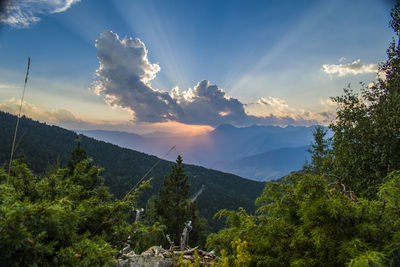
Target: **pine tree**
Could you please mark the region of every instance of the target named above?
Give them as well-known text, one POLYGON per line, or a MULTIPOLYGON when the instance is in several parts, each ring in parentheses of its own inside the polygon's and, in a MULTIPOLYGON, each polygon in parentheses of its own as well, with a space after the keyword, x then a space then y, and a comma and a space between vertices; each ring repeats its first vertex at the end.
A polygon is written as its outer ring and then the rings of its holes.
MULTIPOLYGON (((197 231, 199 225, 195 225, 199 220, 196 208, 196 203, 191 201, 189 198, 189 190, 188 177, 184 172, 184 166, 182 163, 182 156, 177 157, 176 164, 172 166, 172 171, 168 177, 164 177, 163 186, 159 193, 159 199, 155 200, 155 204, 158 220, 162 224, 166 226, 166 233, 169 234, 175 245, 179 244, 182 231, 184 229, 185 223, 191 220, 193 225, 193 230, 190 234, 191 237, 193 234, 198 235, 197 231)), ((197 241, 192 239, 193 242, 197 241)))
POLYGON ((80 139, 81 138, 77 137, 75 146, 71 153, 71 157, 67 165, 69 170, 69 174, 73 174, 75 168, 78 163, 85 159, 88 159, 88 157, 85 150, 82 148, 81 147, 80 139))
POLYGON ((309 164, 305 163, 304 170, 307 172, 315 174, 328 174, 330 171, 330 165, 331 157, 330 145, 329 140, 326 139, 327 130, 326 130, 321 126, 317 126, 313 132, 314 139, 314 143, 311 144, 311 148, 307 150, 311 155, 311 161, 309 164))

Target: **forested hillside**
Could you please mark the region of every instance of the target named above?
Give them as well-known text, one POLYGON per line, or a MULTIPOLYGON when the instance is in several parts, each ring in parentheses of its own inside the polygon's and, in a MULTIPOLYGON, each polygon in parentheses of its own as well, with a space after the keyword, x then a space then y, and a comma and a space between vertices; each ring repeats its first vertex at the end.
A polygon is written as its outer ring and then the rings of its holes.
MULTIPOLYGON (((197 199, 200 215, 208 219, 211 229, 217 229, 219 222, 211 219, 216 212, 223 208, 234 209, 242 207, 250 211, 255 211, 254 201, 263 190, 265 183, 248 180, 237 176, 192 165, 185 165, 185 172, 189 177, 190 195, 193 195, 204 186, 204 190, 197 199)), ((89 157, 93 158, 94 164, 105 169, 100 173, 105 179, 105 184, 116 197, 123 197, 155 163, 160 160, 156 157, 100 141, 81 135, 80 138, 82 147, 86 150, 89 157)), ((69 158, 77 137, 76 133, 58 127, 44 124, 22 117, 20 121, 16 155, 23 150, 31 169, 38 174, 44 173, 50 165, 58 164, 64 167, 69 158)), ((11 148, 13 133, 17 117, 0 111, 0 162, 5 165, 8 161, 11 148)), ((158 192, 162 184, 162 180, 171 170, 172 162, 161 160, 157 166, 151 171, 148 177, 153 177, 152 188, 144 191, 141 198, 142 207, 149 197, 158 192)))

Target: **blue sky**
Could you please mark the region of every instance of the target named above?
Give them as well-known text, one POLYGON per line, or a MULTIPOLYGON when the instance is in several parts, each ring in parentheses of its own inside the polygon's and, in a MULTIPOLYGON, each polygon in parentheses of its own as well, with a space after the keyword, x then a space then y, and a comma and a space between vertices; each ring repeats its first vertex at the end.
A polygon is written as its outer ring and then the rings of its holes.
POLYGON ((209 129, 221 123, 231 123, 238 126, 254 124, 295 125, 327 124, 334 116, 335 107, 329 102, 329 97, 338 95, 350 82, 356 89, 360 80, 367 84, 376 79, 376 64, 386 59, 387 48, 393 35, 389 26, 391 1, 376 0, 350 1, 152 1, 44 0, 33 0, 29 7, 22 1, 11 2, 1 18, 0 41, 0 109, 15 112, 22 89, 27 56, 31 56, 32 66, 24 106, 25 114, 40 120, 70 128, 99 128, 143 132, 156 130, 209 129), (139 38, 141 41, 123 42, 125 37, 139 38))

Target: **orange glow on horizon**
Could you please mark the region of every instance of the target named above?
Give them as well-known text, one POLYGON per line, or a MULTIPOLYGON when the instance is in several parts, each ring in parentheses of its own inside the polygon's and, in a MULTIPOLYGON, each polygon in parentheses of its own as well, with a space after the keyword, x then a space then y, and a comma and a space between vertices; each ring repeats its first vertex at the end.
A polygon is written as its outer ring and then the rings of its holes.
POLYGON ((186 124, 178 122, 172 121, 167 121, 169 122, 150 123, 149 122, 148 127, 153 130, 149 132, 154 132, 154 130, 158 131, 167 132, 176 135, 192 136, 204 134, 214 130, 214 127, 207 125, 196 125, 186 124))

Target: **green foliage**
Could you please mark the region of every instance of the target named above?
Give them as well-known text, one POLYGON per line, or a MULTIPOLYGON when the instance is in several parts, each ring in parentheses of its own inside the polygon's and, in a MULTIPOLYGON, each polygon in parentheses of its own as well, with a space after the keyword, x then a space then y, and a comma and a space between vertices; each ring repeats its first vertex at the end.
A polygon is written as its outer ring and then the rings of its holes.
MULTIPOLYGON (((110 265, 120 249, 125 246, 129 235, 138 238, 151 229, 151 233, 161 232, 159 225, 148 226, 137 223, 132 224, 128 222, 132 206, 137 205, 140 190, 149 185, 149 181, 145 183, 123 200, 115 200, 103 183, 103 179, 99 176, 100 168, 92 165, 91 160, 83 155, 79 160, 74 160, 73 169, 55 169, 49 172, 42 178, 35 177, 21 156, 12 165, 10 183, 6 184, 6 175, 4 170, 0 169, 0 259, 14 266, 97 266, 110 265)), ((144 245, 135 239, 135 248, 144 245)), ((81 151, 78 143, 76 151, 81 151)))
MULTIPOLYGON (((189 242, 194 245, 201 245, 203 228, 205 223, 198 215, 196 204, 196 202, 189 199, 189 191, 188 176, 185 174, 181 156, 177 157, 176 164, 172 166, 172 170, 169 176, 164 178, 163 185, 159 193, 159 198, 154 201, 156 216, 156 221, 166 226, 165 232, 170 235, 171 240, 177 245, 180 243, 181 235, 186 223, 190 220, 193 228, 189 235, 190 237, 189 242)), ((166 241, 164 238, 164 244, 169 245, 166 241)))
POLYGON ((234 265, 239 267, 245 267, 250 266, 251 260, 251 256, 248 250, 248 245, 247 241, 242 241, 239 237, 236 241, 232 241, 232 248, 236 250, 234 262, 234 265))
POLYGON ((230 259, 227 255, 227 253, 224 249, 222 250, 221 251, 221 257, 214 260, 213 264, 211 265, 214 267, 229 267, 230 265, 230 259))
POLYGON ((135 222, 133 225, 134 229, 131 233, 130 238, 131 236, 129 244, 137 254, 147 250, 151 246, 162 244, 165 238, 164 234, 166 229, 165 225, 159 224, 161 223, 156 222, 152 224, 148 223, 141 223, 135 222))
POLYGON ((351 262, 347 265, 350 267, 366 267, 364 266, 373 267, 382 267, 386 266, 383 254, 378 252, 372 251, 367 251, 367 252, 351 260, 351 262))
POLYGON ((400 221, 399 213, 400 209, 400 172, 394 172, 387 178, 385 183, 381 185, 376 200, 357 198, 338 183, 331 183, 321 176, 306 174, 296 174, 286 177, 282 183, 272 182, 268 183, 263 194, 256 200, 259 207, 256 216, 247 215, 242 209, 236 212, 230 211, 222 211, 219 215, 224 216, 229 227, 216 234, 211 234, 207 241, 207 247, 219 250, 230 248, 227 252, 231 261, 240 253, 228 244, 240 240, 246 240, 247 248, 251 256, 251 264, 262 266, 342 266, 348 264, 352 266, 358 266, 367 260, 372 266, 377 266, 381 263, 394 266, 399 262, 400 249, 399 245, 400 221))

